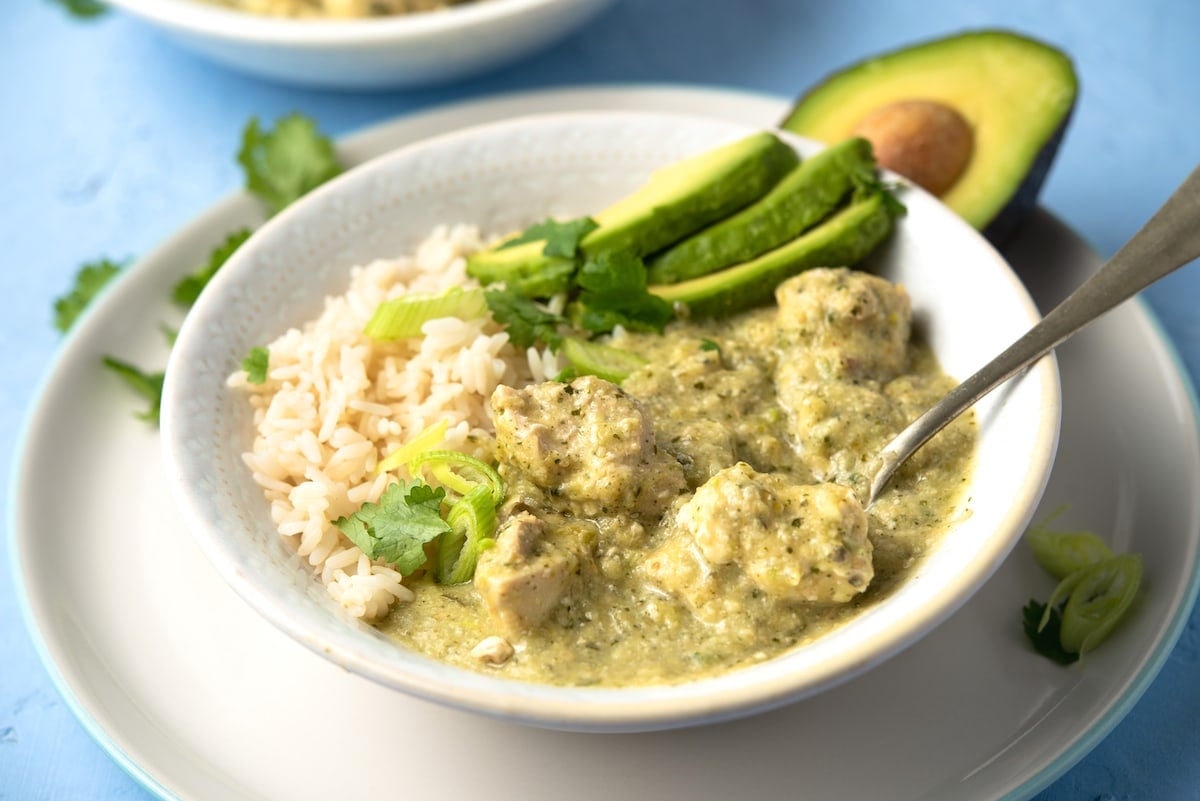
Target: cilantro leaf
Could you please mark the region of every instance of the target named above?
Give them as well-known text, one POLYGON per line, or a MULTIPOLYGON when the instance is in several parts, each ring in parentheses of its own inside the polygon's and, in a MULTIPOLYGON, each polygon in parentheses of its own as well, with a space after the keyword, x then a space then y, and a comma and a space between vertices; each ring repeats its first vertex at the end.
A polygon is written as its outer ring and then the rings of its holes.
POLYGON ((269 350, 264 347, 253 347, 248 355, 242 362, 241 367, 247 374, 247 382, 253 384, 261 384, 266 382, 269 364, 269 350))
POLYGON ((566 321, 561 316, 547 311, 530 299, 510 290, 498 290, 490 289, 485 292, 485 298, 494 319, 505 327, 511 341, 516 347, 525 348, 532 346, 536 341, 541 341, 555 350, 563 339, 557 328, 566 321))
POLYGON ((126 266, 103 258, 94 262, 86 263, 78 270, 73 288, 67 293, 59 297, 54 304, 55 326, 59 332, 64 333, 68 331, 89 304, 109 282, 114 277, 126 266))
POLYGON ((1078 661, 1079 655, 1065 650, 1061 645, 1060 638, 1062 616, 1059 608, 1051 608, 1047 624, 1039 629, 1041 620, 1046 610, 1046 605, 1031 599, 1023 609, 1023 628, 1033 647, 1036 652, 1060 664, 1066 665, 1078 661))
POLYGON ((630 251, 621 250, 605 253, 585 263, 578 274, 577 282, 582 290, 579 299, 582 310, 580 324, 588 331, 602 333, 610 331, 617 325, 640 331, 661 331, 674 315, 673 307, 669 302, 647 291, 647 276, 644 262, 630 251))
POLYGON ((106 13, 109 9, 107 5, 97 0, 53 0, 57 4, 67 11, 70 15, 79 19, 93 19, 106 13))
POLYGON ((115 373, 132 389, 148 401, 150 405, 146 411, 136 415, 139 419, 157 425, 159 421, 163 383, 165 376, 164 372, 146 373, 136 366, 106 355, 103 359, 103 364, 115 373))
POLYGON ((336 158, 331 141, 319 132, 312 120, 300 114, 294 113, 278 120, 273 130, 262 130, 256 117, 251 119, 244 130, 242 144, 237 159, 246 172, 246 188, 265 202, 271 214, 275 214, 312 189, 341 173, 342 169, 336 158))
POLYGON ((403 575, 409 575, 421 567, 426 560, 424 545, 450 530, 450 525, 441 517, 441 504, 446 492, 441 487, 434 489, 420 480, 409 483, 402 481, 390 485, 381 496, 378 503, 366 503, 353 514, 332 522, 371 559, 379 559, 392 564, 403 575))
POLYGON ((600 226, 590 217, 581 217, 576 219, 562 222, 549 218, 528 228, 518 236, 502 244, 499 250, 534 241, 545 240, 546 244, 543 250, 544 255, 572 259, 577 255, 580 241, 589 233, 600 226))
POLYGON ((179 281, 173 289, 172 300, 177 305, 187 309, 193 304, 211 279, 237 249, 249 238, 251 231, 247 228, 243 228, 229 234, 225 240, 210 253, 208 263, 179 281))

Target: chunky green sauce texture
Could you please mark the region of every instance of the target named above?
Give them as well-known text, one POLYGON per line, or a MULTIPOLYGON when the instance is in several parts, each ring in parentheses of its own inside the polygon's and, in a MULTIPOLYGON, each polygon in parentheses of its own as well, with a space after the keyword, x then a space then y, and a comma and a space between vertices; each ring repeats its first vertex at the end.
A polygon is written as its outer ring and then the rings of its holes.
POLYGON ((862 509, 870 460, 890 438, 953 386, 927 348, 911 336, 909 302, 903 290, 871 276, 846 270, 813 270, 780 285, 776 305, 724 320, 674 323, 664 333, 615 335, 609 344, 637 353, 648 362, 618 386, 592 377, 519 389, 502 387, 493 398, 499 468, 509 487, 495 547, 481 556, 474 584, 446 588, 425 577, 409 581, 417 600, 397 606, 379 626, 398 641, 440 660, 517 679, 578 686, 622 686, 682 682, 753 664, 813 640, 884 598, 905 580, 949 524, 965 512, 964 484, 971 468, 977 424, 966 414, 937 436, 898 472, 889 490, 868 510, 862 509))

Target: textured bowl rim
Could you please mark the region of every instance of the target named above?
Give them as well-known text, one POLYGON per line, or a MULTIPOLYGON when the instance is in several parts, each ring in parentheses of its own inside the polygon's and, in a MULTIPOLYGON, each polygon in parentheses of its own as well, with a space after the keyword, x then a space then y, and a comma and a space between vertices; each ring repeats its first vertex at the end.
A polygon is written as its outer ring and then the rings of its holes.
POLYGON ((462 34, 471 30, 481 29, 507 18, 534 15, 565 4, 582 3, 586 0, 486 0, 454 6, 442 10, 368 19, 298 19, 266 16, 205 3, 198 0, 109 0, 111 4, 138 16, 171 28, 204 34, 213 38, 251 43, 317 48, 361 44, 388 44, 401 45, 431 38, 462 34))
MULTIPOLYGON (((715 722, 770 709, 829 689, 898 654, 937 626, 982 586, 1015 545, 1045 490, 1057 445, 1062 401, 1055 359, 1044 359, 1026 373, 1040 382, 1038 412, 1026 469, 993 533, 961 572, 952 576, 936 602, 920 608, 920 614, 899 618, 892 612, 873 617, 870 626, 857 625, 848 639, 855 643, 870 634, 870 647, 840 648, 802 679, 785 669, 797 650, 749 667, 683 684, 625 688, 578 688, 520 682, 435 663, 431 670, 371 661, 353 646, 351 626, 337 643, 314 636, 281 599, 255 584, 221 541, 221 531, 201 515, 202 506, 184 475, 178 426, 186 425, 176 406, 189 392, 185 363, 203 353, 204 342, 189 333, 200 328, 197 319, 219 316, 222 287, 233 287, 240 264, 251 264, 250 252, 281 233, 309 207, 366 185, 397 162, 419 158, 444 147, 530 125, 572 125, 598 119, 618 124, 624 118, 659 118, 677 124, 703 125, 744 134, 756 129, 683 115, 642 112, 566 112, 507 120, 456 131, 411 144, 361 165, 321 187, 266 223, 221 271, 189 315, 171 355, 163 401, 162 444, 173 492, 195 540, 225 580, 259 613, 308 648, 343 667, 386 686, 458 708, 549 728, 608 732, 653 730, 715 722)), ((1010 266, 981 235, 927 194, 913 189, 920 203, 973 241, 982 256, 995 263, 1022 306, 1030 326, 1038 317, 1037 307, 1010 266)), ((824 636, 807 648, 825 650, 821 643, 840 643, 845 627, 824 636)), ((778 131, 793 144, 811 150, 816 144, 778 131)), ((890 598, 876 608, 896 609, 890 598)))

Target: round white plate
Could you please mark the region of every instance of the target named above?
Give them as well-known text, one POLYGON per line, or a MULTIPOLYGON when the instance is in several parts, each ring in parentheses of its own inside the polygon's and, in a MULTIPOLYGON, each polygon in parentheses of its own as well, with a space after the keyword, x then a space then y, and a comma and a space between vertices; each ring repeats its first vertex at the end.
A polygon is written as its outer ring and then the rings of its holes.
MULTIPOLYGON (((1148 581, 1133 618, 1081 666, 1062 668, 1030 652, 1020 630, 1020 609, 1029 597, 1046 598, 1053 585, 1021 547, 966 606, 916 646, 850 683, 793 706, 738 722, 678 731, 627 736, 564 734, 486 720, 400 695, 340 670, 275 630, 234 595, 187 537, 164 485, 157 433, 131 417, 138 404, 99 364, 103 353, 151 366, 167 360, 158 322, 173 320, 167 299, 173 282, 235 227, 257 219, 254 203, 241 196, 224 201, 127 272, 77 324, 44 385, 24 433, 11 500, 12 555, 27 621, 48 671, 84 726, 138 780, 164 799, 375 799, 419 795, 500 799, 726 799, 752 792, 755 798, 813 798, 1026 799, 1061 774, 1107 734, 1152 681, 1190 614, 1200 574, 1200 444, 1195 403, 1175 357, 1145 310, 1136 302, 1119 308, 1059 350, 1065 409, 1059 454, 1039 516, 1067 502, 1062 524, 1096 530, 1118 550, 1142 553, 1148 581), (60 502, 62 486, 72 487, 71 504, 60 502)), ((769 125, 783 116, 783 100, 722 91, 672 88, 620 88, 547 92, 475 102, 395 121, 347 140, 341 152, 353 163, 402 144, 458 127, 527 113, 594 108, 655 108, 769 125)), ((1048 215, 1038 214, 1006 251, 1045 310, 1098 266, 1098 260, 1077 237, 1048 215)))

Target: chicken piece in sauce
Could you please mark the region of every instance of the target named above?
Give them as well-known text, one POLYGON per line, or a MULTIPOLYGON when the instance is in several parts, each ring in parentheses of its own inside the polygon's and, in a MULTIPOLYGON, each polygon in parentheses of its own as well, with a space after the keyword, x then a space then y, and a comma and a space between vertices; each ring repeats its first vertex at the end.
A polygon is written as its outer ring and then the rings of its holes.
POLYGON ((582 376, 567 384, 552 381, 517 389, 501 385, 491 397, 496 433, 496 448, 502 474, 520 473, 553 498, 555 506, 582 516, 627 514, 650 523, 658 520, 671 502, 687 489, 682 466, 673 457, 657 448, 652 422, 640 403, 611 382, 591 376, 582 376))
POLYGON ((665 552, 646 559, 646 573, 665 590, 685 599, 703 617, 720 617, 705 609, 717 598, 734 598, 748 591, 734 592, 728 585, 742 583, 741 577, 749 578, 750 592, 760 592, 780 602, 846 603, 865 589, 873 576, 872 551, 866 514, 852 490, 837 484, 798 484, 777 473, 759 473, 743 462, 720 471, 681 506, 675 519, 676 542, 668 541, 665 552))

